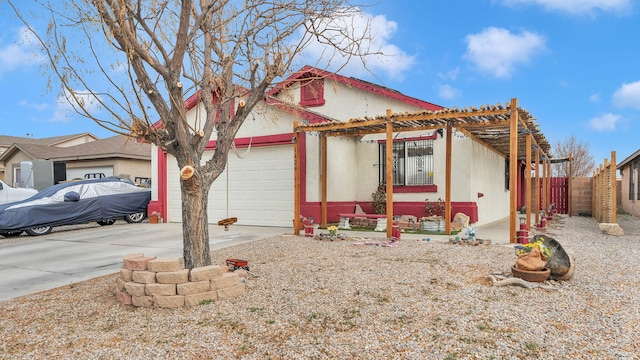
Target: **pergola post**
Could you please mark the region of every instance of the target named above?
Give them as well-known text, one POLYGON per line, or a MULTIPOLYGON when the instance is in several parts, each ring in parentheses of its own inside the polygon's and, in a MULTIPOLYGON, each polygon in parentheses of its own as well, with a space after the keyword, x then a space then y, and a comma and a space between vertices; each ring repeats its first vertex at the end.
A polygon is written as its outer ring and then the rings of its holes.
POLYGON ((321 184, 321 227, 326 228, 328 223, 327 206, 327 196, 328 192, 327 187, 327 138, 326 133, 322 132, 320 135, 321 167, 321 176, 320 180, 321 184))
POLYGON ((610 185, 611 187, 611 207, 610 211, 611 217, 611 223, 617 223, 617 210, 616 212, 617 206, 617 191, 616 168, 616 152, 612 150, 611 155, 611 162, 609 178, 611 183, 610 185))
POLYGON ((535 154, 535 165, 536 163, 535 172, 535 190, 534 194, 535 194, 534 200, 535 218, 535 222, 537 225, 540 221, 540 216, 539 212, 540 208, 540 153, 539 149, 536 149, 535 154))
POLYGON ((445 221, 445 233, 449 235, 451 234, 451 189, 452 177, 451 173, 452 167, 452 127, 450 123, 447 123, 446 130, 446 165, 445 188, 445 211, 444 215, 445 221))
POLYGON ((530 228, 531 224, 531 168, 532 164, 531 157, 531 143, 532 137, 531 133, 527 133, 525 139, 526 146, 525 150, 526 156, 525 192, 526 222, 527 227, 530 228))
POLYGON ((573 175, 572 162, 573 156, 571 152, 569 155, 569 167, 568 186, 568 192, 567 203, 568 201, 567 207, 567 211, 569 216, 572 216, 572 181, 573 175))
POLYGON ((517 98, 512 98, 510 105, 510 157, 509 161, 510 169, 510 186, 510 234, 509 238, 511 243, 516 243, 517 211, 517 195, 518 191, 517 184, 518 172, 517 155, 518 145, 518 123, 517 98))
POLYGON ((393 216, 393 144, 393 125, 391 120, 392 112, 390 108, 386 112, 386 175, 386 215, 387 221, 386 234, 387 238, 392 238, 393 216))
POLYGON ((301 196, 300 191, 301 179, 300 156, 299 152, 300 148, 299 143, 298 122, 294 120, 293 127, 294 158, 294 218, 293 220, 294 234, 298 235, 303 226, 300 217, 301 213, 300 208, 301 196))

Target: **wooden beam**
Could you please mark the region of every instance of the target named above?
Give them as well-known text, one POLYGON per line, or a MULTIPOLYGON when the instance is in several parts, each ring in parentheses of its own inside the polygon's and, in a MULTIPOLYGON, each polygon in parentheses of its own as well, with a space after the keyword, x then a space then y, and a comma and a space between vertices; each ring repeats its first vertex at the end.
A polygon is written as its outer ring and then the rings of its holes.
POLYGON ((450 123, 446 128, 446 164, 445 187, 445 211, 444 215, 445 223, 445 233, 451 236, 451 191, 452 177, 451 173, 452 165, 452 127, 450 123))
MULTIPOLYGON (((300 149, 299 142, 299 134, 297 131, 298 122, 294 120, 293 126, 294 156, 294 217, 293 221, 294 227, 294 234, 298 235, 303 226, 300 217, 301 195, 300 191, 301 181, 300 154, 299 153, 300 149)), ((306 136, 303 132, 301 136, 306 136)))
POLYGON ((431 113, 423 114, 394 115, 392 120, 401 122, 406 121, 433 120, 441 120, 462 118, 471 117, 485 117, 501 115, 508 115, 510 110, 505 108, 506 109, 487 110, 465 111, 450 111, 452 112, 435 111, 431 113))
POLYGON ((327 193, 328 195, 327 185, 327 138, 324 132, 320 135, 321 167, 321 173, 320 177, 321 187, 321 226, 326 229, 328 222, 327 217, 327 193))
POLYGON ((391 119, 392 110, 388 109, 387 111, 386 128, 386 209, 387 225, 386 234, 387 238, 392 238, 393 216, 393 141, 393 125, 391 119))
POLYGON ((517 109, 517 99, 512 97, 510 108, 511 112, 510 135, 510 213, 510 230, 509 237, 510 243, 516 243, 517 211, 517 196, 518 190, 517 186, 518 170, 517 158, 518 140, 518 119, 519 117, 517 109))

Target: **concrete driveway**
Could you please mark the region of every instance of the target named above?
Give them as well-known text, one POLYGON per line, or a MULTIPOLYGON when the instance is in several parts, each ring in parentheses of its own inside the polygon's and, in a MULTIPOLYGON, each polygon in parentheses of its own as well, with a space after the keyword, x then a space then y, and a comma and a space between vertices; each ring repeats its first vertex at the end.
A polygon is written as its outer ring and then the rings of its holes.
MULTIPOLYGON (((21 236, 17 238, 0 239, 0 301, 46 290, 118 272, 125 254, 140 253, 160 257, 182 257, 182 226, 177 223, 152 224, 148 223, 130 224, 119 221, 112 226, 86 226, 67 231, 56 229, 49 235, 38 237, 21 236)), ((210 246, 212 250, 240 244, 287 233, 292 234, 292 228, 233 226, 226 232, 217 226, 210 226, 210 246)))

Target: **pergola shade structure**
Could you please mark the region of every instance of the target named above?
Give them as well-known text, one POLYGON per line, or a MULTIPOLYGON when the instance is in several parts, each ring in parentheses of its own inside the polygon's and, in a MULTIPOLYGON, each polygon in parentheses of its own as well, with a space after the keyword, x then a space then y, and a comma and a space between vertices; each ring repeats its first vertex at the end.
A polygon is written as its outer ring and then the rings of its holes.
MULTIPOLYGON (((356 119, 352 119, 347 122, 335 121, 311 124, 294 124, 294 141, 300 133, 311 132, 318 132, 321 139, 322 225, 326 227, 326 136, 357 137, 372 134, 386 133, 387 162, 391 164, 393 133, 443 129, 446 133, 446 153, 445 201, 446 233, 450 234, 451 188, 452 129, 461 132, 470 138, 509 160, 511 174, 517 174, 518 161, 526 162, 527 169, 531 169, 533 163, 542 165, 542 178, 549 176, 550 151, 551 147, 531 114, 518 106, 515 98, 503 106, 499 104, 459 109, 455 107, 438 110, 426 110, 409 113, 394 113, 388 109, 386 115, 356 119)), ((296 145, 295 189, 294 220, 296 233, 303 228, 300 219, 300 170, 298 166, 300 155, 296 145)), ((391 167, 388 167, 386 176, 387 206, 387 223, 392 225, 393 211, 393 186, 391 167)), ((517 191, 510 191, 510 241, 515 243, 517 215, 517 191)), ((525 176, 527 220, 529 226, 531 208, 531 176, 525 176)), ((510 176, 510 189, 517 190, 517 176, 510 176)), ((536 166, 536 186, 539 186, 540 175, 536 166)), ((391 226, 387 226, 387 236, 391 238, 391 226)), ((541 203, 537 198, 534 204, 541 203)), ((546 204, 543 197, 542 204, 546 204)))

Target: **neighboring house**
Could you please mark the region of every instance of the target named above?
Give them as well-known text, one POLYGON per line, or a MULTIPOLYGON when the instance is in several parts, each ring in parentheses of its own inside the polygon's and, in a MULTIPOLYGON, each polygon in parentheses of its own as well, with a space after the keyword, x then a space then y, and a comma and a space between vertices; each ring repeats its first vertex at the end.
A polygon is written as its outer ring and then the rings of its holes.
POLYGON ((24 186, 29 180, 33 183, 33 179, 27 179, 27 175, 21 173, 21 164, 26 161, 35 164, 50 166, 54 175, 53 179, 35 186, 36 190, 63 180, 81 179, 87 176, 117 176, 134 180, 138 178, 151 178, 150 148, 149 144, 140 143, 121 135, 100 139, 90 134, 86 133, 61 137, 40 139, 5 137, 0 135, 0 140, 5 145, 9 140, 13 141, 0 156, 0 161, 5 167, 4 182, 18 186, 24 186))
MULTIPOLYGON (((214 183, 209 195, 209 220, 212 224, 225 217, 238 217, 238 225, 292 226, 294 203, 294 147, 292 143, 294 123, 318 123, 379 116, 390 109, 395 113, 442 109, 437 105, 407 96, 391 89, 353 78, 333 74, 308 66, 300 70, 267 94, 267 101, 259 104, 240 128, 235 141, 237 151, 230 153, 226 170, 214 183)), ((502 219, 510 214, 508 163, 504 157, 460 133, 453 133, 452 140, 455 151, 452 190, 452 213, 463 212, 470 216, 471 222, 480 224, 502 219)), ((445 199, 445 141, 443 132, 432 129, 395 134, 394 149, 394 215, 426 216, 425 200, 445 199)), ((328 221, 337 223, 339 212, 354 212, 356 204, 371 212, 372 195, 384 177, 385 160, 384 134, 354 138, 330 137, 328 141, 328 221)), ((160 211, 168 222, 182 221, 179 170, 175 159, 154 146, 152 158, 155 179, 149 211, 160 211)), ((319 135, 305 132, 298 140, 301 148, 301 213, 319 220, 321 211, 319 135)), ((204 112, 195 95, 185 101, 188 120, 194 124, 204 112)), ((208 158, 215 147, 213 136, 203 159, 208 158)), ((518 177, 525 177, 522 170, 518 177)))
MULTIPOLYGON (((14 144, 22 144, 41 145, 55 147, 67 147, 97 140, 99 139, 92 134, 86 133, 77 134, 53 137, 38 139, 27 137, 21 137, 0 135, 0 157, 14 144)), ((9 178, 5 174, 5 165, 3 161, 0 161, 0 178, 4 181, 8 179, 14 179, 15 175, 12 168, 9 166, 9 178)))
POLYGON ((622 178, 619 184, 621 187, 620 192, 622 209, 626 212, 640 218, 640 149, 621 162, 617 164, 617 170, 619 170, 622 178))

